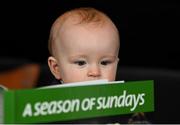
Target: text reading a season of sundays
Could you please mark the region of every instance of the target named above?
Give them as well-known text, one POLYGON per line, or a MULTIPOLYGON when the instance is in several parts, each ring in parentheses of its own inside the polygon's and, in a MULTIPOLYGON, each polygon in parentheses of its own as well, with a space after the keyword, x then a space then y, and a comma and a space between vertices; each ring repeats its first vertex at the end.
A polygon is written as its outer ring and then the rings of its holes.
POLYGON ((127 94, 127 92, 125 89, 121 95, 102 97, 104 96, 98 97, 85 98, 81 100, 80 99, 76 99, 56 100, 40 102, 36 102, 35 104, 28 103, 26 104, 22 113, 22 117, 34 117, 47 115, 58 114, 74 112, 82 111, 99 110, 103 110, 113 108, 129 108, 130 111, 134 111, 137 107, 138 106, 142 106, 145 102, 145 98, 144 100, 145 93, 131 94, 127 94))

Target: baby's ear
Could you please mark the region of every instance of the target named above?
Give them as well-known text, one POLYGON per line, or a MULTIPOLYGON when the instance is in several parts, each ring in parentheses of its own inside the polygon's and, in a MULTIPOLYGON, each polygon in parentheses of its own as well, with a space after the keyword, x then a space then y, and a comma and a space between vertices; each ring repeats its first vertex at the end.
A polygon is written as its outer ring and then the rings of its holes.
POLYGON ((52 73, 58 81, 59 80, 62 78, 60 78, 60 74, 57 60, 53 57, 51 55, 48 59, 48 65, 52 73))

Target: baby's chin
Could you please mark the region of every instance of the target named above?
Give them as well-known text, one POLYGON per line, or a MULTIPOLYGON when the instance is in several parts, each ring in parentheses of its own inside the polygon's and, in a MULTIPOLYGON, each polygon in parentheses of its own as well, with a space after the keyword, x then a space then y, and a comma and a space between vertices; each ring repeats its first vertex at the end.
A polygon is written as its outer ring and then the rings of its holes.
POLYGON ((64 81, 60 80, 61 83, 64 84, 72 83, 81 82, 91 81, 100 80, 107 80, 108 82, 115 81, 115 79, 114 78, 110 79, 106 78, 101 78, 103 79, 94 79, 80 80, 70 80, 64 81))

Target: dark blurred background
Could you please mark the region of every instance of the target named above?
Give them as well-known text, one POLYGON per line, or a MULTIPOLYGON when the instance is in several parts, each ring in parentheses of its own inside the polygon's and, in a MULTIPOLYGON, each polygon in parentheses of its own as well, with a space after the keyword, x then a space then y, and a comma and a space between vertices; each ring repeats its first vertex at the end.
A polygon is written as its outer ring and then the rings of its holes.
POLYGON ((0 57, 17 58, 24 58, 36 62, 43 63, 47 63, 48 51, 47 44, 49 33, 50 28, 54 20, 61 14, 65 11, 74 8, 84 6, 91 6, 103 11, 109 15, 115 23, 119 29, 121 36, 120 63, 120 65, 125 66, 138 66, 159 67, 171 69, 175 69, 175 70, 180 68, 180 51, 178 42, 180 40, 178 36, 179 32, 179 21, 180 12, 177 6, 175 1, 160 1, 156 0, 146 1, 131 1, 125 0, 121 1, 117 0, 59 0, 33 1, 18 1, 8 0, 0 2, 1 10, 0 15, 1 13, 0 25, 1 35, 0 39, 1 43, 0 48, 0 57))

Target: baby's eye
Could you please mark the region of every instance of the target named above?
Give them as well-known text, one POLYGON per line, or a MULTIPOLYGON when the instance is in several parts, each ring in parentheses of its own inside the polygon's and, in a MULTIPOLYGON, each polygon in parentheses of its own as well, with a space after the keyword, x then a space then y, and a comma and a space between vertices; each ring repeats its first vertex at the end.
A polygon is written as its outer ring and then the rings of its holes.
POLYGON ((101 61, 101 65, 107 65, 113 62, 107 60, 105 61, 101 61))
POLYGON ((86 62, 84 61, 75 61, 74 63, 80 66, 82 66, 86 64, 86 62))

